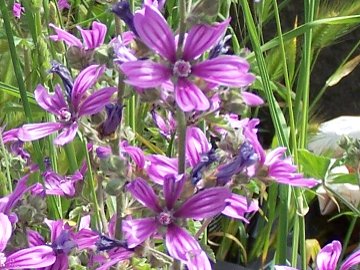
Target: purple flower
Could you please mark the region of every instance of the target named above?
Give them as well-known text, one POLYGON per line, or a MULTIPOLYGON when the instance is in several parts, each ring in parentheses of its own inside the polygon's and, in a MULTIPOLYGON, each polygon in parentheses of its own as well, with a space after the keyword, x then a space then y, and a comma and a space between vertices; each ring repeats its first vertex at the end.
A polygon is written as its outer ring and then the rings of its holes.
POLYGON ((151 5, 155 7, 160 10, 162 10, 164 7, 166 0, 144 0, 143 3, 144 7, 146 5, 151 5))
POLYGON ((115 14, 122 20, 124 21, 124 22, 132 32, 136 35, 137 35, 137 32, 134 26, 134 16, 130 9, 130 5, 128 1, 126 0, 120 0, 112 6, 111 11, 115 14))
POLYGON ((242 94, 242 98, 246 105, 251 106, 259 106, 263 104, 264 104, 264 100, 260 97, 250 92, 248 92, 242 91, 241 96, 242 94))
MULTIPOLYGON (((342 247, 340 242, 335 240, 321 249, 317 256, 316 261, 317 270, 336 270, 339 258, 341 253, 342 247)), ((360 264, 360 250, 357 250, 344 261, 340 266, 339 270, 349 270, 354 266, 360 264)), ((275 266, 275 270, 298 270, 295 268, 284 266, 275 266)))
POLYGON ((71 197, 75 196, 75 186, 77 182, 83 180, 83 175, 78 171, 76 171, 73 175, 69 176, 62 176, 52 171, 47 171, 43 173, 45 192, 48 195, 55 195, 71 197))
POLYGON ((105 270, 110 269, 112 265, 113 266, 119 262, 126 260, 130 258, 135 253, 125 248, 119 247, 118 248, 114 248, 107 252, 106 255, 102 256, 98 256, 93 260, 96 262, 100 263, 101 267, 96 268, 96 270, 105 270))
POLYGON ((156 112, 155 108, 154 107, 151 111, 151 115, 154 122, 159 129, 160 134, 162 135, 169 140, 171 139, 171 138, 174 134, 176 130, 176 122, 172 114, 172 112, 168 111, 166 113, 166 118, 163 118, 160 114, 156 112))
POLYGON ((28 174, 19 179, 19 180, 13 192, 2 198, 0 198, 0 213, 3 213, 10 217, 13 224, 17 219, 16 215, 11 213, 12 208, 13 208, 26 192, 30 191, 36 187, 36 184, 32 185, 28 187, 27 184, 28 179, 30 175, 31 174, 28 174))
MULTIPOLYGON (((81 229, 79 233, 74 233, 69 225, 62 220, 51 220, 45 219, 45 222, 50 229, 50 242, 49 247, 56 256, 56 260, 54 264, 51 268, 44 268, 41 270, 62 269, 68 269, 69 263, 68 256, 72 250, 76 247, 81 250, 89 247, 93 247, 98 239, 98 234, 89 230, 85 228, 81 229), (86 230, 89 233, 85 233, 86 230)), ((28 230, 27 235, 30 248, 45 244, 44 238, 37 232, 32 230, 28 230)))
POLYGON ((61 79, 62 81, 67 95, 70 96, 74 85, 73 80, 71 76, 70 71, 63 65, 54 60, 51 62, 52 66, 50 72, 57 74, 61 79))
POLYGON ((287 184, 292 186, 305 187, 311 188, 317 185, 318 181, 314 179, 310 178, 304 178, 302 173, 297 173, 297 166, 293 165, 292 161, 290 157, 284 158, 284 155, 286 151, 286 148, 280 147, 267 154, 262 168, 258 171, 260 176, 263 175, 263 170, 265 170, 266 175, 266 179, 274 181, 283 184, 287 184))
POLYGON ((48 246, 44 245, 19 250, 7 256, 3 252, 11 236, 12 232, 12 228, 11 223, 8 217, 4 214, 0 212, 0 269, 20 269, 35 268, 37 269, 49 266, 55 263, 55 257, 52 248, 48 246))
POLYGON ((100 146, 96 148, 96 155, 101 159, 105 159, 109 157, 112 153, 111 147, 104 146, 100 146))
POLYGON ((232 176, 236 175, 240 173, 246 169, 248 167, 254 164, 258 161, 258 156, 255 152, 252 145, 248 142, 244 142, 240 147, 238 155, 230 162, 227 164, 220 166, 219 165, 217 176, 216 174, 217 180, 217 184, 220 185, 224 185, 229 181, 231 180, 232 176))
POLYGON ((230 198, 228 198, 225 200, 227 204, 225 208, 222 212, 222 214, 226 215, 233 218, 239 219, 245 222, 245 223, 249 223, 249 221, 243 216, 248 213, 255 212, 259 210, 258 201, 256 200, 250 200, 244 196, 233 193, 232 193, 230 198))
POLYGON ((25 10, 24 7, 21 6, 21 3, 14 2, 12 12, 13 12, 13 16, 18 19, 20 19, 20 18, 22 14, 22 12, 23 14, 25 10))
POLYGON ((151 5, 146 5, 143 9, 135 13, 134 18, 134 22, 135 28, 140 38, 147 46, 166 59, 167 63, 157 63, 150 60, 141 60, 124 63, 120 66, 121 69, 127 77, 127 83, 137 87, 146 88, 156 87, 168 81, 173 77, 176 81, 175 86, 175 99, 180 108, 185 111, 198 110, 202 111, 207 110, 210 106, 209 100, 198 86, 191 79, 192 76, 200 78, 209 83, 213 83, 221 85, 237 87, 246 87, 254 81, 254 76, 249 73, 249 65, 246 60, 236 56, 224 55, 198 63, 194 62, 202 54, 216 44, 223 35, 228 25, 229 20, 213 25, 195 25, 188 32, 184 45, 183 53, 181 58, 176 57, 176 43, 175 38, 169 26, 164 18, 158 10, 151 5))
POLYGON ((178 173, 178 159, 174 158, 170 158, 165 156, 159 155, 149 155, 147 158, 148 161, 150 161, 150 165, 147 168, 147 173, 151 180, 158 184, 162 185, 167 177, 173 177, 177 175, 178 173))
POLYGON ((145 180, 138 178, 126 186, 131 195, 154 214, 150 217, 123 221, 123 231, 129 248, 135 247, 143 242, 157 232, 161 232, 165 230, 166 246, 170 255, 176 259, 183 261, 191 269, 211 269, 209 260, 197 241, 185 230, 181 228, 178 224, 181 220, 189 218, 198 219, 210 218, 222 212, 226 205, 226 199, 231 197, 230 191, 226 188, 219 187, 207 189, 199 193, 194 195, 179 205, 177 203, 183 188, 185 177, 175 179, 175 177, 169 177, 163 184, 163 192, 165 200, 165 204, 160 204, 159 199, 153 189, 145 180), (196 266, 193 264, 200 263, 196 266))
POLYGON ((108 136, 114 133, 120 124, 121 124, 122 116, 123 105, 117 104, 108 104, 105 106, 106 114, 107 112, 107 117, 105 121, 101 124, 100 129, 100 133, 104 136, 108 136))
POLYGON ((196 127, 188 127, 186 131, 186 156, 190 166, 195 167, 201 160, 201 156, 206 153, 210 151, 211 147, 211 145, 205 135, 200 128, 196 127))
POLYGON ((68 0, 58 0, 58 6, 60 10, 67 9, 71 8, 70 7, 70 5, 68 1, 68 0))
POLYGON ((58 122, 41 123, 31 124, 26 124, 21 127, 18 132, 18 138, 23 141, 31 141, 39 139, 61 130, 60 134, 55 138, 54 143, 58 145, 63 145, 73 140, 76 135, 78 128, 78 121, 82 116, 95 114, 101 111, 110 101, 111 96, 115 93, 117 89, 112 87, 104 88, 89 95, 85 92, 94 85, 99 77, 104 73, 104 67, 96 65, 91 65, 79 73, 67 102, 66 101, 60 86, 56 85, 54 94, 50 94, 42 85, 38 85, 35 91, 35 98, 39 105, 45 110, 53 114, 57 117, 58 122))
POLYGON ((63 41, 69 46, 74 46, 80 48, 84 48, 85 50, 89 50, 94 49, 102 45, 104 42, 107 29, 106 25, 93 21, 91 30, 85 30, 79 27, 80 32, 83 39, 83 44, 78 38, 62 29, 57 27, 53 24, 48 24, 56 31, 56 35, 51 35, 50 38, 55 41, 63 41))
POLYGON ((129 145, 127 141, 122 141, 120 147, 120 151, 123 153, 125 153, 130 156, 133 161, 139 169, 144 169, 146 164, 146 161, 145 156, 141 148, 134 146, 129 145))

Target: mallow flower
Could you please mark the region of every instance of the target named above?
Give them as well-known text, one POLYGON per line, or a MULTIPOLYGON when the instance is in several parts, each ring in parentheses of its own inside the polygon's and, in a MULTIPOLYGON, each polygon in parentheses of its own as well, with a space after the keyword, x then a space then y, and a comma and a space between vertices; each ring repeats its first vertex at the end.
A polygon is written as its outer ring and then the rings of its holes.
POLYGON ((25 10, 24 7, 22 7, 21 3, 15 2, 14 1, 12 12, 14 17, 18 19, 20 19, 22 14, 23 14, 25 10))
MULTIPOLYGON (((340 266, 340 268, 337 268, 342 249, 342 245, 339 241, 335 240, 323 247, 318 254, 316 260, 316 270, 337 270, 335 269, 343 270, 347 270, 352 269, 353 266, 360 265, 360 250, 358 250, 349 256, 340 266)), ((286 266, 275 266, 275 270, 296 270, 298 269, 286 266)))
POLYGON ((54 264, 56 258, 51 247, 44 245, 22 249, 8 255, 4 252, 8 242, 12 234, 12 226, 10 221, 7 215, 0 213, 0 270, 17 269, 38 269, 43 267, 47 267, 54 264))
POLYGON ((66 45, 85 49, 86 50, 91 50, 101 46, 104 42, 107 29, 106 25, 95 21, 92 24, 92 30, 85 30, 80 27, 78 27, 82 37, 83 42, 79 39, 73 35, 62 29, 57 27, 53 24, 49 24, 55 31, 57 35, 51 35, 50 38, 55 41, 64 41, 66 45))
POLYGON ((25 142, 43 138, 57 131, 61 131, 59 135, 54 139, 54 143, 58 145, 63 145, 68 143, 73 140, 76 135, 78 128, 78 122, 81 117, 94 114, 100 112, 110 101, 112 95, 116 92, 116 88, 112 87, 108 87, 98 90, 91 94, 87 94, 87 90, 92 87, 104 72, 105 67, 97 65, 92 65, 81 71, 75 80, 73 87, 68 95, 67 101, 59 84, 55 86, 55 93, 51 94, 41 85, 38 85, 35 91, 35 98, 38 104, 45 110, 55 115, 57 119, 57 122, 26 124, 19 129, 17 135, 19 139, 25 142))
POLYGON ((157 232, 165 234, 166 249, 172 257, 185 263, 189 269, 211 269, 211 265, 205 253, 201 248, 197 240, 184 229, 180 225, 183 220, 188 218, 197 219, 197 220, 212 217, 222 212, 226 206, 226 199, 230 198, 231 194, 227 188, 219 187, 207 189, 190 197, 184 202, 180 204, 177 202, 182 191, 185 180, 184 176, 178 177, 169 177, 163 183, 163 188, 165 203, 161 204, 159 199, 154 190, 145 180, 138 178, 128 184, 127 189, 137 201, 149 209, 153 214, 149 217, 136 219, 128 219, 123 221, 123 232, 129 248, 133 248, 142 243, 157 232))
POLYGON ((249 85, 254 81, 255 77, 249 73, 249 65, 247 61, 241 57, 230 55, 221 55, 217 57, 203 61, 198 61, 199 57, 206 51, 217 44, 224 34, 229 23, 229 20, 212 25, 199 24, 192 27, 187 34, 185 40, 181 57, 176 56, 177 45, 175 37, 165 19, 159 11, 152 5, 145 5, 145 7, 134 14, 134 26, 139 37, 146 45, 162 57, 166 61, 156 62, 149 60, 140 60, 123 63, 120 67, 127 78, 125 82, 136 87, 145 88, 150 88, 157 87, 173 78, 175 101, 182 110, 187 112, 192 110, 203 111, 209 109, 210 103, 207 97, 202 91, 194 82, 193 78, 197 77, 209 83, 233 87, 245 87, 249 85))

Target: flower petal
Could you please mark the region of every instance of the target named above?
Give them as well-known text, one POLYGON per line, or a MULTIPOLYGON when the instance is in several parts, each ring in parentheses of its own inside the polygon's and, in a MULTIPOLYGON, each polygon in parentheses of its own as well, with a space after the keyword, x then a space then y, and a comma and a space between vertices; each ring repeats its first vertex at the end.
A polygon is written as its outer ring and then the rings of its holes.
POLYGON ((127 190, 131 193, 133 197, 143 205, 147 207, 157 213, 161 212, 162 210, 158 202, 158 199, 154 191, 150 185, 144 180, 140 178, 137 178, 131 182, 127 185, 127 190))
POLYGON ((5 268, 12 269, 37 268, 36 269, 49 266, 55 263, 56 257, 53 250, 50 246, 41 245, 41 246, 32 247, 20 250, 8 256, 5 263, 5 268))
POLYGON ((186 156, 189 162, 191 167, 195 166, 199 163, 201 159, 201 155, 208 152, 210 150, 211 146, 207 139, 205 135, 200 128, 196 127, 188 127, 186 133, 186 156))
POLYGON ((157 231, 157 221, 153 218, 144 218, 140 219, 128 220, 123 220, 122 227, 122 231, 123 229, 124 236, 127 242, 128 248, 133 248, 142 243, 157 231))
POLYGON ((75 46, 81 48, 83 47, 82 42, 77 38, 71 34, 62 29, 57 27, 53 24, 49 24, 49 26, 53 28, 56 32, 56 35, 51 35, 49 38, 55 41, 63 41, 65 42, 67 46, 75 46))
POLYGON ((249 221, 243 216, 247 213, 258 211, 258 209, 259 209, 257 200, 253 200, 249 201, 246 197, 232 193, 231 197, 225 200, 228 204, 222 212, 222 214, 235 218, 239 219, 247 223, 249 223, 249 221))
POLYGON ((174 213, 174 217, 178 217, 200 219, 212 217, 222 212, 226 206, 226 199, 231 198, 231 192, 227 188, 221 187, 216 187, 214 188, 210 188, 200 192, 191 197, 182 204, 178 210, 174 213))
POLYGON ((2 136, 3 143, 5 144, 9 142, 14 142, 18 141, 18 128, 16 128, 3 132, 0 128, 0 136, 2 136))
POLYGON ((245 91, 241 93, 243 101, 244 101, 246 105, 251 106, 259 106, 263 104, 264 104, 264 100, 260 97, 259 96, 249 92, 245 92, 245 91))
POLYGON ((45 218, 44 222, 50 229, 51 234, 50 239, 51 237, 51 242, 55 242, 58 237, 59 237, 64 229, 64 221, 62 220, 48 220, 50 219, 45 218))
POLYGON ((27 229, 26 233, 29 246, 30 247, 38 246, 40 245, 44 245, 45 243, 45 242, 42 236, 36 231, 29 229, 27 229))
POLYGON ((54 144, 62 146, 70 142, 75 138, 78 128, 78 124, 75 122, 74 122, 69 126, 64 127, 62 132, 53 140, 54 144))
POLYGON ((167 179, 164 180, 163 184, 163 188, 166 205, 168 210, 172 209, 175 203, 178 199, 180 196, 182 190, 185 183, 185 179, 184 175, 179 175, 178 177, 172 176, 167 179))
POLYGON ((166 246, 170 255, 176 259, 186 262, 188 261, 188 253, 201 250, 199 243, 185 230, 181 228, 174 224, 170 224, 167 229, 166 236, 166 246))
POLYGON ((106 270, 110 269, 110 267, 122 261, 130 258, 134 253, 123 248, 117 248, 116 251, 111 253, 110 257, 108 262, 104 263, 102 263, 100 267, 96 268, 96 270, 106 270))
POLYGON ((1 231, 0 238, 0 252, 1 252, 6 248, 8 241, 10 238, 12 234, 12 228, 11 223, 7 215, 0 213, 0 233, 1 231))
POLYGON ((60 85, 57 84, 55 87, 55 93, 53 94, 49 94, 47 90, 41 85, 39 84, 34 92, 37 103, 45 110, 56 115, 60 115, 60 110, 68 107, 63 95, 60 85))
POLYGON ((45 137, 63 128, 65 124, 54 122, 48 122, 46 123, 25 124, 21 127, 18 132, 18 137, 20 140, 25 142, 30 141, 37 140, 45 137))
POLYGON ((338 241, 331 241, 333 242, 329 244, 322 248, 318 254, 316 260, 317 269, 320 270, 335 270, 341 253, 342 247, 340 242, 338 241))
POLYGON ((188 260, 186 263, 188 270, 211 270, 212 268, 209 259, 206 254, 203 250, 195 250, 197 251, 192 251, 187 253, 188 260))
POLYGON ((98 47, 102 45, 104 42, 105 37, 107 29, 106 25, 94 21, 92 24, 92 29, 90 30, 86 30, 82 29, 79 27, 81 35, 82 35, 85 46, 84 45, 85 49, 93 49, 98 47))
POLYGON ((133 61, 124 63, 120 65, 120 68, 127 77, 125 82, 131 85, 143 88, 148 88, 160 86, 163 83, 170 79, 171 75, 170 69, 164 65, 148 60, 139 60, 137 61, 133 61))
POLYGON ((143 169, 145 166, 145 157, 143 152, 141 148, 135 146, 127 145, 129 144, 125 141, 124 140, 121 144, 120 150, 124 152, 129 155, 134 162, 138 168, 143 169))
POLYGON ((117 88, 113 87, 108 87, 97 91, 92 94, 88 97, 80 104, 79 108, 78 117, 85 115, 91 115, 100 112, 110 101, 111 96, 117 91, 117 88))
POLYGON ((209 109, 210 103, 208 99, 202 91, 193 83, 186 79, 179 79, 175 87, 175 98, 176 102, 183 111, 188 112, 193 110, 202 111, 209 109))
POLYGON ((91 65, 80 72, 74 82, 73 91, 72 89, 71 97, 72 105, 76 108, 77 108, 84 93, 95 84, 105 71, 105 66, 93 65, 91 65))
POLYGON ((135 13, 134 18, 134 24, 137 32, 142 41, 150 48, 173 63, 176 59, 175 44, 175 39, 171 29, 170 28, 165 19, 158 10, 154 7, 149 5, 145 5, 144 9, 140 11, 135 13))
POLYGON ((158 184, 162 185, 166 177, 178 175, 178 160, 175 158, 169 158, 165 156, 159 155, 150 155, 146 158, 150 161, 150 165, 147 169, 147 173, 151 180, 158 184))
POLYGON ((340 270, 349 270, 352 266, 359 265, 360 263, 360 250, 358 250, 355 252, 346 259, 343 263, 340 268, 340 270))
POLYGON ((249 64, 246 60, 242 58, 237 56, 225 55, 221 55, 221 56, 208 60, 199 63, 192 66, 192 74, 201 78, 208 82, 228 86, 240 87, 244 87, 249 85, 255 80, 255 76, 249 73, 248 72, 249 68, 249 64))
POLYGON ((208 25, 204 24, 196 25, 191 28, 186 38, 184 48, 183 59, 187 61, 193 60, 212 47, 218 43, 220 39, 225 33, 231 19, 228 19, 223 22, 212 25, 208 25))

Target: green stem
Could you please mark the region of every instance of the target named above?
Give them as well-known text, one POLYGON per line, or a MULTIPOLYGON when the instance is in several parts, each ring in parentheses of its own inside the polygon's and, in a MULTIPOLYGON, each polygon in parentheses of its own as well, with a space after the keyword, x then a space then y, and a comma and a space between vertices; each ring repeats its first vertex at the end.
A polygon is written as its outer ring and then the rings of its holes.
MULTIPOLYGON (((9 193, 12 193, 12 181, 10 171, 10 165, 8 157, 8 154, 5 148, 5 146, 3 140, 2 131, 0 128, 0 143, 1 149, 3 153, 4 160, 6 169, 6 174, 8 189, 9 193)), ((5 182, 4 185, 5 186, 6 186, 5 182)), ((6 194, 2 194, 0 195, 4 195, 6 194)), ((6 193, 6 190, 5 191, 6 193)))
MULTIPOLYGON (((266 98, 269 105, 271 118, 274 125, 276 135, 280 145, 285 146, 289 150, 288 140, 283 128, 279 114, 282 113, 272 91, 270 79, 267 69, 265 60, 261 48, 253 17, 247 0, 241 0, 244 16, 250 39, 254 49, 259 69, 266 98)), ((280 209, 279 216, 279 223, 278 238, 276 250, 276 262, 280 264, 286 264, 286 254, 287 248, 286 241, 280 237, 287 237, 288 233, 288 208, 289 188, 283 185, 280 185, 279 190, 280 200, 279 205, 280 209)))
POLYGON ((185 114, 178 106, 176 114, 177 123, 178 143, 178 173, 182 175, 185 171, 185 158, 186 160, 185 153, 186 133, 186 121, 185 114))
POLYGON ((92 202, 94 206, 94 213, 95 217, 96 227, 100 232, 101 230, 101 224, 100 211, 98 202, 97 197, 95 185, 95 180, 93 175, 91 163, 88 149, 87 148, 87 143, 86 138, 82 137, 83 145, 83 149, 85 153, 87 166, 87 172, 89 177, 89 181, 91 192, 92 202))
POLYGON ((72 173, 78 170, 78 165, 75 152, 74 146, 72 142, 69 143, 65 145, 64 146, 65 153, 68 160, 69 166, 70 169, 72 173))
MULTIPOLYGON (((0 7, 4 23, 4 26, 7 38, 11 57, 14 69, 15 76, 17 80, 18 85, 22 103, 25 115, 28 123, 33 122, 32 115, 29 103, 27 96, 27 92, 25 86, 22 74, 22 71, 19 62, 19 57, 18 57, 14 41, 13 34, 11 26, 7 7, 4 0, 0 0, 0 7)), ((35 151, 34 152, 35 158, 38 164, 43 171, 44 165, 42 161, 42 155, 40 146, 38 141, 32 142, 35 151)))
POLYGON ((353 216, 351 220, 351 222, 348 229, 344 240, 342 244, 342 249, 341 254, 338 261, 340 262, 342 261, 348 245, 352 234, 355 227, 356 223, 358 219, 358 216, 353 216))

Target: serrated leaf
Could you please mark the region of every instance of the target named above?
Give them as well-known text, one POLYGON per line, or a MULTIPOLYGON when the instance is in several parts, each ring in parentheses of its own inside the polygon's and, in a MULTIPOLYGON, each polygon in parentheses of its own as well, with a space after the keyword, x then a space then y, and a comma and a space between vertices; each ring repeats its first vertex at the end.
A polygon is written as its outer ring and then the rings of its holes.
POLYGON ((330 163, 330 159, 326 157, 322 156, 318 156, 304 149, 300 149, 302 150, 298 150, 298 153, 299 163, 302 167, 304 173, 309 176, 319 179, 324 179, 329 167, 330 163))
POLYGON ((198 221, 190 219, 188 222, 188 224, 187 228, 189 232, 193 235, 197 233, 195 232, 198 232, 202 225, 200 221, 198 221))
POLYGON ((200 243, 200 245, 202 249, 206 254, 209 258, 210 260, 216 263, 216 256, 214 252, 211 248, 211 247, 206 244, 202 243, 200 243))

